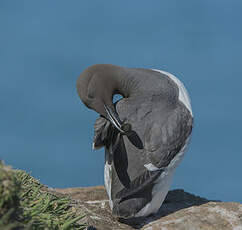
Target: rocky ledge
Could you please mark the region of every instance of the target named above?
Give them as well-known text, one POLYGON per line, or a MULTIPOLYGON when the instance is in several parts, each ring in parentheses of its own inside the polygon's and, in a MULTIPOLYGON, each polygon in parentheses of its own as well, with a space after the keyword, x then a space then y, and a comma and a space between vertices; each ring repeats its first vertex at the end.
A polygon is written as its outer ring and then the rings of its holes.
POLYGON ((138 218, 127 221, 128 220, 117 220, 112 215, 109 207, 106 193, 103 186, 98 186, 96 187, 77 188, 59 189, 54 189, 54 193, 61 195, 68 195, 73 201, 73 206, 78 210, 86 214, 85 219, 89 226, 88 230, 123 230, 121 229, 130 230, 134 229, 151 230, 232 230, 242 230, 242 204, 231 202, 210 201, 204 198, 199 197, 183 191, 184 190, 174 190, 169 192, 164 203, 157 214, 146 218, 138 218))

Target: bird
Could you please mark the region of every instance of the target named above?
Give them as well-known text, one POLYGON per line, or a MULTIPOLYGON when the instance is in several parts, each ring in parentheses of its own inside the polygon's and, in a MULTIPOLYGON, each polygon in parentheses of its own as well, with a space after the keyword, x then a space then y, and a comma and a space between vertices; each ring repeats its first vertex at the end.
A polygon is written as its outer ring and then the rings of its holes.
POLYGON ((183 84, 178 78, 171 74, 162 70, 155 69, 135 68, 130 68, 109 64, 95 64, 85 69, 77 80, 77 92, 82 102, 90 109, 94 110, 100 115, 96 120, 94 126, 94 134, 93 149, 105 148, 104 182, 109 200, 109 205, 114 216, 125 219, 140 217, 145 217, 156 213, 159 209, 164 201, 169 189, 175 169, 180 163, 183 158, 188 146, 192 131, 193 125, 193 116, 190 98, 186 89, 183 84), (122 95, 118 101, 114 102, 113 99, 116 94, 122 95))

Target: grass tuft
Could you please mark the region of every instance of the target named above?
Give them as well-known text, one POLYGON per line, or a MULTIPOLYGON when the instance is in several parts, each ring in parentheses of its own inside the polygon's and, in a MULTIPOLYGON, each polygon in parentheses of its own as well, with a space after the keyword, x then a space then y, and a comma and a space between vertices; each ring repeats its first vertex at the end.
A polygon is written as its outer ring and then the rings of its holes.
POLYGON ((9 230, 19 230, 23 229, 38 230, 56 230, 85 229, 87 226, 79 221, 85 216, 79 214, 75 208, 70 206, 70 199, 66 198, 61 198, 44 190, 44 186, 40 184, 38 180, 35 179, 25 172, 20 170, 14 170, 10 167, 5 165, 0 160, 0 229, 9 230))

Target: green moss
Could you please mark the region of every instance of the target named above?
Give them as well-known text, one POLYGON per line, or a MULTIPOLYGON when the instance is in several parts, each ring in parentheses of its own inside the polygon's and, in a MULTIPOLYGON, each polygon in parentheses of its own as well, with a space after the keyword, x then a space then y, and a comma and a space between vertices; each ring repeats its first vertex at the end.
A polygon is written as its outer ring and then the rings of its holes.
POLYGON ((83 217, 83 215, 79 215, 76 209, 70 205, 71 201, 67 198, 61 198, 47 191, 39 182, 24 171, 14 170, 0 162, 0 229, 8 230, 23 229, 54 230, 85 229, 85 225, 80 223, 80 221, 83 217))

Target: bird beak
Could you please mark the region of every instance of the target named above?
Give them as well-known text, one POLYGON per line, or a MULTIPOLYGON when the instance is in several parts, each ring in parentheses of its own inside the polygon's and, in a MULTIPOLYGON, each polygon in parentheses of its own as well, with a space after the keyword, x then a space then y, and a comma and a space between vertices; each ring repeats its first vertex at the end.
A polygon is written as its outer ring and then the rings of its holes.
POLYGON ((123 133, 126 131, 122 130, 121 126, 122 128, 122 123, 116 111, 114 111, 109 107, 105 105, 104 106, 104 107, 106 111, 108 120, 121 132, 123 133))

